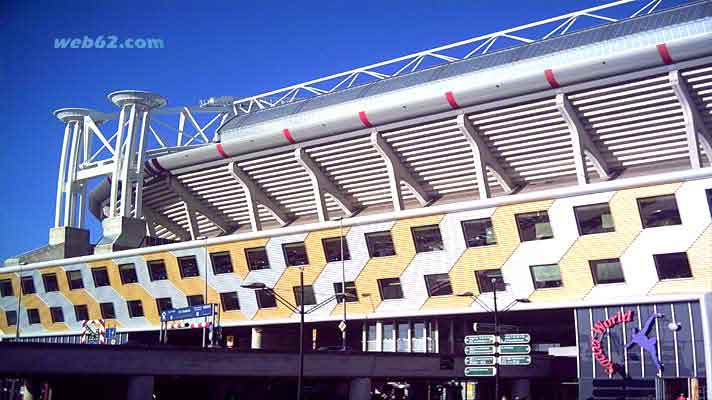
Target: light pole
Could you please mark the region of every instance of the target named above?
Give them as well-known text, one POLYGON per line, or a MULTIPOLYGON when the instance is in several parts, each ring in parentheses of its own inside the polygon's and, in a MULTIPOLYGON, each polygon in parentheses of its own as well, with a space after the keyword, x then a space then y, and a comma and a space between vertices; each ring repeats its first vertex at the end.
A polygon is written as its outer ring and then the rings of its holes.
POLYGON ((346 351, 347 346, 346 341, 347 331, 346 320, 347 316, 347 311, 345 281, 345 270, 344 247, 343 224, 343 217, 339 217, 340 231, 340 253, 342 272, 342 289, 341 291, 344 295, 341 300, 342 301, 343 315, 342 322, 343 320, 342 341, 342 351, 346 351))
POLYGON ((21 302, 23 293, 22 280, 23 268, 24 262, 20 262, 19 265, 20 269, 19 274, 19 282, 18 289, 19 289, 17 306, 16 317, 16 340, 19 340, 20 336, 21 311, 21 302))
MULTIPOLYGON (((204 289, 204 304, 210 304, 208 300, 208 274, 209 276, 208 267, 208 237, 206 236, 196 238, 204 241, 204 266, 205 270, 204 289)), ((208 318, 206 315, 204 318, 205 326, 203 327, 202 338, 202 347, 204 348, 206 347, 207 331, 207 326, 208 318)))

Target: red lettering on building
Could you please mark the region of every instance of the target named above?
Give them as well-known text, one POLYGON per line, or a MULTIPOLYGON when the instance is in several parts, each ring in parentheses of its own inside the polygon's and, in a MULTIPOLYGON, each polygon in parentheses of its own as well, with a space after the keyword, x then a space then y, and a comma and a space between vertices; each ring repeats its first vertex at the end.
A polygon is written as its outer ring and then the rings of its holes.
POLYGON ((612 376, 616 368, 615 364, 609 359, 604 350, 601 343, 606 332, 611 328, 621 323, 628 322, 632 322, 633 315, 633 311, 628 311, 626 312, 618 312, 612 317, 602 321, 596 321, 593 325, 591 331, 591 350, 593 356, 607 373, 612 376))

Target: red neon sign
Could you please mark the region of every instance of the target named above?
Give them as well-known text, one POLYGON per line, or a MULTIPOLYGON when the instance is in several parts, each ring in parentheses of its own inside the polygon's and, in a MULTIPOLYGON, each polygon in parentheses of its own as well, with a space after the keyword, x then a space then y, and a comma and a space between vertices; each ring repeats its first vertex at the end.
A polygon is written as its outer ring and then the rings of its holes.
POLYGON ((591 332, 591 348, 593 356, 608 374, 610 377, 615 371, 616 366, 608 357, 603 349, 601 342, 606 332, 611 328, 621 323, 627 322, 631 322, 633 317, 633 311, 628 311, 626 312, 618 312, 612 317, 606 320, 597 321, 592 327, 591 332))

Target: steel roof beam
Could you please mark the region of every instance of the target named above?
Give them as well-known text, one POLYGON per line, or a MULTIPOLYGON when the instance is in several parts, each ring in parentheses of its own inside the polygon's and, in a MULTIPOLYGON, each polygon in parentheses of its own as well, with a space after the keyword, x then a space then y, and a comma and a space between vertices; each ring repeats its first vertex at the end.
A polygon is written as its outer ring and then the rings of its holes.
POLYGON ((180 197, 180 198, 186 205, 189 208, 199 212, 221 229, 225 233, 232 233, 236 228, 228 219, 219 212, 213 209, 208 203, 197 197, 186 188, 176 177, 170 175, 166 177, 166 182, 169 188, 180 197))
POLYGON ((156 211, 144 205, 143 208, 143 215, 146 220, 148 224, 158 224, 160 225, 172 233, 181 240, 186 241, 191 239, 191 234, 179 225, 163 214, 156 211))
POLYGON ((403 163, 400 158, 378 131, 373 130, 370 137, 371 143, 378 152, 385 163, 388 172, 390 191, 395 212, 405 209, 401 187, 401 182, 405 183, 414 195, 421 206, 425 206, 433 200, 433 199, 403 163))
POLYGON ((192 241, 200 237, 200 232, 199 225, 197 221, 196 211, 192 208, 191 208, 187 202, 183 202, 184 210, 188 222, 188 226, 192 241))
POLYGON ((234 161, 229 164, 228 169, 231 175, 242 187, 247 205, 252 231, 256 232, 262 230, 262 225, 259 214, 258 204, 264 206, 275 218, 281 226, 285 226, 293 220, 294 216, 281 206, 277 201, 272 198, 245 172, 234 161))
POLYGON ((294 153, 296 160, 305 170, 310 178, 314 194, 315 203, 319 220, 323 222, 329 219, 324 193, 332 196, 346 216, 350 217, 354 215, 359 211, 361 207, 354 197, 339 188, 338 186, 307 153, 303 148, 297 148, 294 153))
POLYGON ((458 127, 468 142, 472 150, 475 165, 478 191, 481 199, 487 198, 491 197, 491 190, 487 176, 487 169, 489 168, 499 184, 506 193, 511 193, 516 186, 503 168, 491 152, 485 141, 470 121, 464 114, 457 115, 457 123, 458 127))
POLYGON ((682 108, 684 118, 691 168, 701 168, 702 164, 699 148, 701 144, 708 159, 712 164, 712 133, 706 126, 703 119, 698 110, 692 97, 690 88, 680 75, 678 70, 670 71, 668 75, 671 86, 682 108))
POLYGON ((569 129, 572 145, 577 178, 579 184, 585 184, 589 183, 589 179, 586 166, 586 155, 593 164, 596 171, 600 178, 607 180, 612 177, 612 171, 610 167, 603 156, 595 145, 586 131, 576 111, 565 94, 560 93, 556 95, 556 105, 559 112, 565 121, 569 129))

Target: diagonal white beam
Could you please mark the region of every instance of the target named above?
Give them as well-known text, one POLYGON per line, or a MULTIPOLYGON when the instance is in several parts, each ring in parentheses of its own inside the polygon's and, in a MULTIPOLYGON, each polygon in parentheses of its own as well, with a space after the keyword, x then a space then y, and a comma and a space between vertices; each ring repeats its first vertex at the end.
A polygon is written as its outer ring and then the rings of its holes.
POLYGON ((196 240, 200 235, 200 231, 199 226, 197 220, 196 211, 190 207, 190 206, 187 202, 183 202, 184 210, 188 222, 188 226, 191 237, 192 240, 196 240))
POLYGON ((188 241, 186 240, 191 240, 191 234, 179 225, 161 213, 157 212, 152 209, 147 207, 144 204, 143 211, 143 215, 148 221, 146 222, 158 224, 162 226, 172 233, 181 240, 188 241))
POLYGON ((506 193, 510 193, 514 190, 515 186, 510 178, 504 169, 493 155, 484 140, 468 118, 463 113, 457 116, 457 125, 471 147, 475 164, 478 190, 481 199, 487 198, 491 197, 491 190, 487 176, 487 169, 489 168, 499 184, 506 193))
POLYGON ((197 197, 192 193, 176 178, 170 175, 166 177, 166 182, 170 189, 180 197, 182 201, 186 203, 187 207, 201 213, 203 215, 211 221, 225 233, 232 233, 236 228, 229 220, 229 219, 213 209, 205 202, 197 197))
POLYGON ((577 179, 579 184, 587 184, 589 181, 584 157, 588 156, 600 178, 607 180, 612 177, 612 170, 601 153, 595 145, 586 131, 575 110, 565 94, 559 93, 556 97, 556 106, 568 126, 572 143, 577 179))
POLYGON ((699 148, 701 144, 708 159, 712 164, 712 133, 706 126, 703 119, 698 110, 692 97, 691 92, 687 84, 680 75, 678 70, 669 72, 669 79, 672 88, 682 108, 685 124, 685 128, 688 146, 688 151, 692 168, 701 168, 702 164, 699 148))
POLYGON ((327 193, 332 196, 346 216, 351 217, 359 211, 360 207, 358 203, 353 197, 341 189, 328 177, 317 163, 301 148, 297 148, 294 153, 297 161, 304 169, 309 176, 312 184, 317 212, 320 221, 327 221, 329 217, 324 194, 327 193))
POLYGON ((281 226, 285 226, 295 218, 279 204, 262 190, 257 183, 253 181, 251 177, 240 168, 237 163, 233 161, 229 164, 228 169, 231 175, 241 186, 245 195, 252 230, 256 232, 262 229, 261 221, 259 215, 257 204, 259 204, 267 208, 276 219, 281 226))
POLYGON ((390 190, 395 211, 399 211, 404 209, 404 203, 401 188, 401 182, 405 183, 414 195, 421 206, 426 206, 433 198, 426 191, 409 170, 401 161, 399 157, 377 130, 371 132, 371 143, 381 156, 385 163, 388 173, 390 190))

